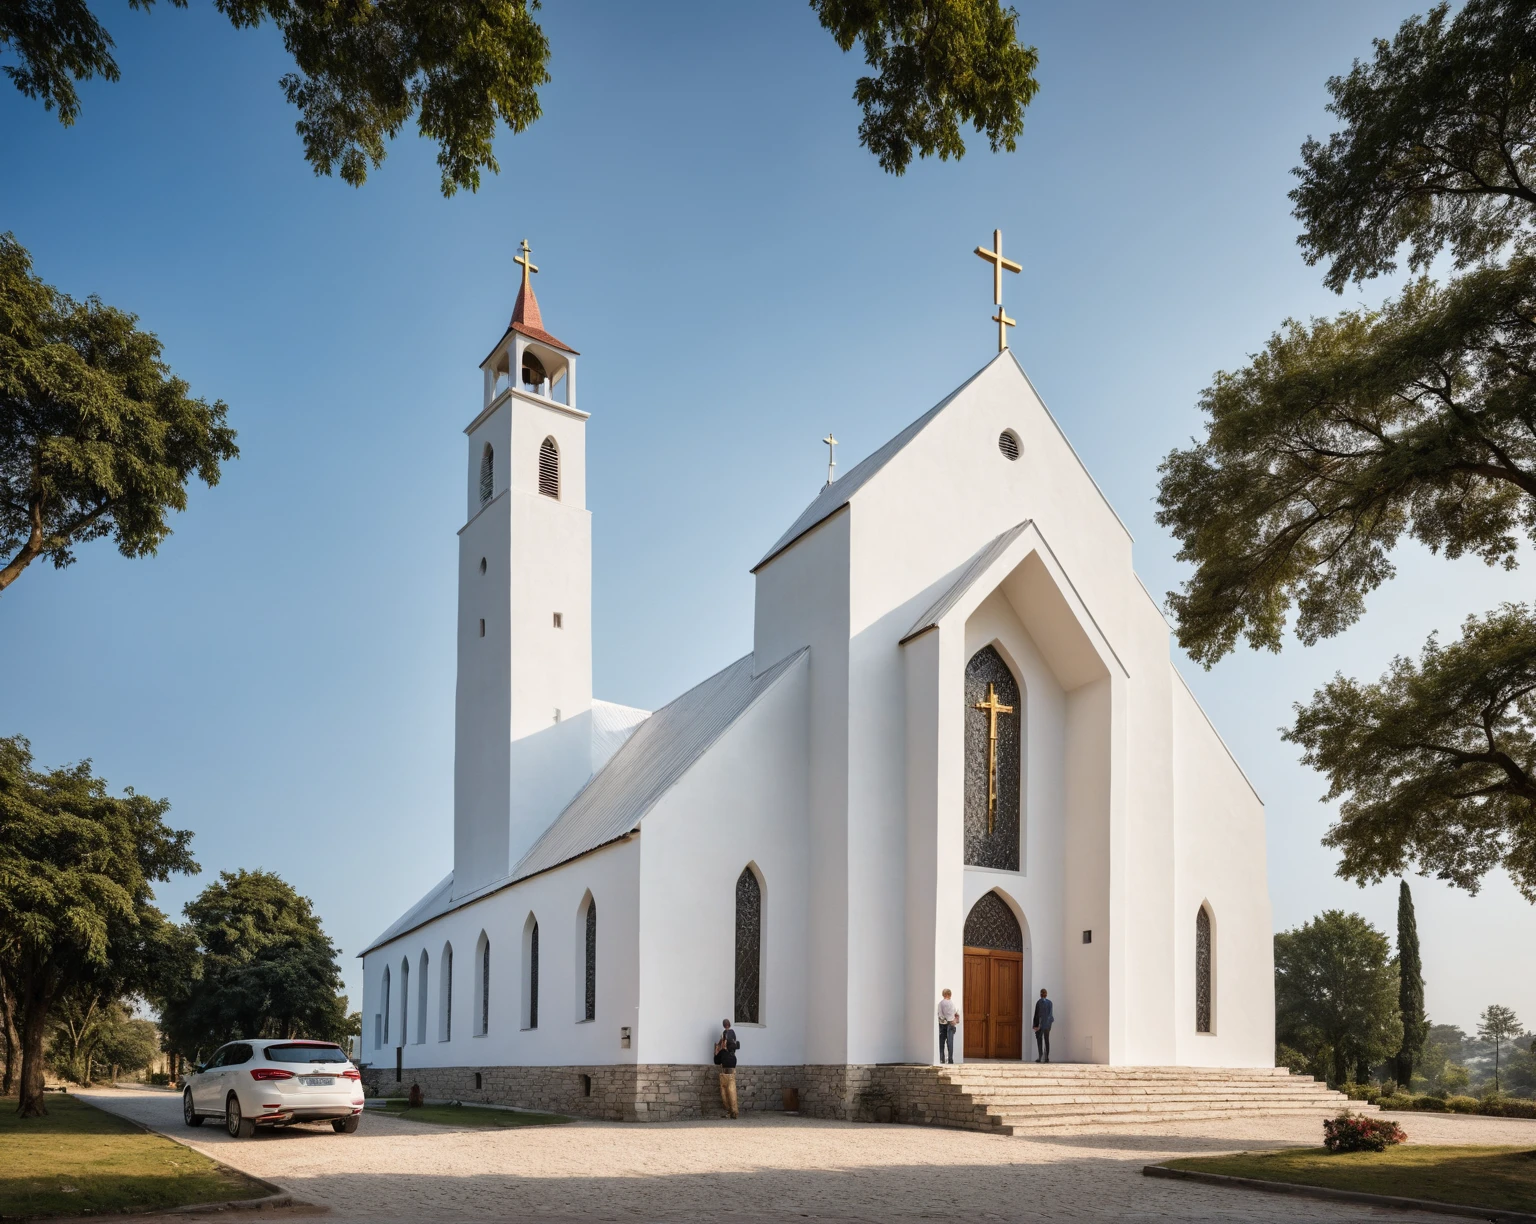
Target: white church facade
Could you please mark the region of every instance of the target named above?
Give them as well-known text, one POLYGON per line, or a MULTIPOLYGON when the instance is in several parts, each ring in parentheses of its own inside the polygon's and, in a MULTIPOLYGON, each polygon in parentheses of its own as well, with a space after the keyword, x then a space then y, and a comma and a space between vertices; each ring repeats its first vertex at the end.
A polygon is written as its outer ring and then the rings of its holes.
POLYGON ((742 1107, 777 1108, 791 1088, 804 1112, 855 1117, 858 1094, 884 1066, 937 1063, 936 1001, 950 987, 963 1013, 956 1058, 1034 1061, 1029 1008, 1043 987, 1055 1002, 1054 1059, 1117 1066, 1272 1067, 1274 1055, 1273 961, 1263 805, 1172 665, 1168 624, 1132 569, 1132 540, 1007 348, 936 405, 822 491, 758 561, 751 652, 652 713, 594 699, 591 660, 591 540, 576 352, 543 328, 523 248, 523 282, 511 324, 484 362, 484 406, 467 427, 466 522, 460 530, 453 870, 364 951, 363 1056, 373 1082, 420 1083, 427 1096, 480 1099, 616 1118, 675 1118, 711 1109, 713 1040, 727 1015, 740 1031, 742 1107))

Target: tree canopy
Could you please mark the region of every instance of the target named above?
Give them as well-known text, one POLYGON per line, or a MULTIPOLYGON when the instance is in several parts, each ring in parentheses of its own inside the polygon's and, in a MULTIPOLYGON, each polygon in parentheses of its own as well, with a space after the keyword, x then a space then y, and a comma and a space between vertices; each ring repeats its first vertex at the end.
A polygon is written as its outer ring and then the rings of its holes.
POLYGON ((1407 880, 1403 878, 1400 882, 1397 921, 1397 955, 1399 975, 1398 1007, 1402 1028, 1402 1041, 1394 1060, 1396 1080, 1406 1088, 1410 1085, 1428 1036, 1429 1022, 1425 1011, 1421 953, 1411 892, 1407 880))
POLYGON ((1350 1071, 1365 1075, 1370 1066, 1396 1052, 1402 1041, 1402 1028, 1397 1006, 1398 978, 1387 938, 1359 915, 1330 909, 1297 929, 1275 935, 1276 1031, 1277 1041, 1321 1059, 1331 1068, 1330 1081, 1336 1085, 1348 1081, 1350 1071))
POLYGON ((0 738, 0 971, 17 1012, 21 1057, 19 1112, 24 1116, 44 1115, 43 1086, 44 1039, 56 1005, 69 993, 84 995, 98 989, 114 999, 129 993, 148 993, 160 987, 158 946, 164 937, 164 918, 152 903, 151 883, 197 869, 189 848, 191 833, 170 829, 163 820, 170 804, 127 790, 121 798, 109 795, 105 781, 92 773, 89 762, 47 771, 34 768, 29 742, 20 737, 0 738))
POLYGON ((234 431, 225 425, 226 404, 190 397, 188 385, 164 365, 160 340, 137 327, 137 318, 92 298, 78 303, 32 274, 30 254, 9 233, 0 235, 0 592, 10 585, 34 559, 47 558, 59 569, 73 562, 75 545, 110 535, 124 557, 152 555, 170 532, 167 512, 185 509, 187 482, 195 475, 210 487, 218 483, 222 463, 237 456, 234 431))
MULTIPOLYGON (((482 171, 500 172, 492 146, 498 121, 521 133, 543 114, 538 92, 549 80, 550 42, 534 17, 539 0, 475 0, 442 5, 418 0, 372 0, 342 5, 309 0, 215 0, 215 5, 238 29, 274 24, 296 69, 279 80, 285 96, 300 112, 296 127, 311 167, 359 187, 384 160, 387 144, 415 115, 419 132, 437 144, 443 194, 479 189, 482 171)), ((993 150, 1014 150, 1024 111, 1036 91, 1036 52, 1016 41, 1017 13, 997 0, 809 0, 843 51, 861 42, 874 75, 859 78, 854 95, 864 114, 859 137, 889 173, 902 174, 913 156, 963 157, 962 124, 985 133, 993 150)), ((86 0, 26 0, 0 7, 0 53, 8 49, 18 62, 3 67, 15 86, 71 125, 81 112, 76 82, 97 77, 119 80, 112 39, 86 0)), ((155 0, 129 0, 132 9, 150 9, 155 0)))
POLYGON ((335 949, 307 900, 273 872, 241 870, 223 873, 185 907, 185 935, 197 950, 191 971, 182 982, 170 983, 159 998, 163 1030, 170 1047, 191 1056, 235 1038, 294 1037, 341 1040, 350 1030, 335 949))

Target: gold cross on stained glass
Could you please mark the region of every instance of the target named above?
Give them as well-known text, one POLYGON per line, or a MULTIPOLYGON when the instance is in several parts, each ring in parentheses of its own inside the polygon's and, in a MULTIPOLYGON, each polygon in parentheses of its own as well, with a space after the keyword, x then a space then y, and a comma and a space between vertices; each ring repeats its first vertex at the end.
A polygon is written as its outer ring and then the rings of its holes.
POLYGON ((529 243, 526 238, 521 241, 521 255, 514 256, 514 263, 522 266, 522 286, 525 291, 530 288, 531 283, 530 274, 539 272, 539 268, 531 263, 529 243))
POLYGON ((986 701, 973 704, 973 708, 987 713, 989 717, 988 758, 988 835, 993 834, 995 825, 996 791, 996 755, 998 715, 1015 712, 1013 707, 1004 705, 997 700, 994 683, 989 682, 986 701))

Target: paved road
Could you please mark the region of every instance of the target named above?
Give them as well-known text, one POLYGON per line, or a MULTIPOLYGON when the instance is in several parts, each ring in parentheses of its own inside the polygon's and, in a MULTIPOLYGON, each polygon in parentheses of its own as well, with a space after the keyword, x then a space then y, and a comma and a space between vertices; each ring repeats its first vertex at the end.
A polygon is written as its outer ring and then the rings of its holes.
MULTIPOLYGON (((107 1090, 80 1094, 327 1209, 325 1218, 388 1221, 647 1221, 887 1222, 942 1218, 952 1224, 989 1220, 1317 1221, 1446 1220, 1144 1178, 1142 1165, 1171 1155, 1318 1143, 1321 1117, 1189 1123, 1144 1134, 1108 1132, 1008 1138, 917 1127, 840 1123, 775 1115, 652 1125, 589 1123, 502 1130, 458 1130, 366 1114, 356 1135, 337 1135, 324 1123, 233 1141, 212 1123, 193 1131, 181 1123, 179 1097, 164 1091, 107 1090)), ((1399 1115, 1413 1142, 1529 1143, 1536 1148, 1536 1121, 1399 1115)))

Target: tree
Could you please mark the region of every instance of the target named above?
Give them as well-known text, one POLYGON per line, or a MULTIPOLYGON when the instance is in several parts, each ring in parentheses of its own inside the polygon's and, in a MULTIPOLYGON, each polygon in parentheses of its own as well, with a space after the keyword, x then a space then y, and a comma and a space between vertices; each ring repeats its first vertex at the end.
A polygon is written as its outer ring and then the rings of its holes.
POLYGON ((104 1027, 95 1056, 108 1071, 110 1081, 115 1081, 123 1072, 134 1073, 150 1068, 159 1053, 159 1036, 155 1025, 149 1020, 133 1017, 120 1005, 113 1017, 112 1022, 104 1027))
POLYGON ((225 425, 226 405, 189 397, 188 386, 163 364, 159 339, 137 328, 137 318, 91 298, 80 304, 33 275, 30 256, 10 234, 0 235, 0 567, 0 592, 10 585, 32 561, 46 557, 59 569, 74 561, 74 546, 111 534, 124 557, 150 556, 170 533, 166 512, 186 508, 186 484, 194 474, 211 487, 218 483, 221 463, 238 456, 234 432, 225 425))
POLYGON ((1414 866, 1475 893, 1485 872, 1502 865, 1525 897, 1536 903, 1536 612, 1522 605, 1508 605, 1485 616, 1467 619, 1460 640, 1442 645, 1432 636, 1417 662, 1399 657, 1376 683, 1366 684, 1338 675, 1318 692, 1310 706, 1298 706, 1295 725, 1283 735, 1304 748, 1303 760, 1330 778, 1329 799, 1341 799, 1337 820, 1323 840, 1341 851, 1340 875, 1369 883, 1414 866))
POLYGON ((1478 1035, 1482 1040, 1494 1042, 1495 1051, 1494 1082, 1495 1093, 1499 1090, 1499 1068, 1501 1048, 1504 1042, 1522 1036, 1523 1029, 1512 1009, 1498 1005, 1490 1005, 1483 1012, 1479 1022, 1478 1035))
MULTIPOLYGON (((339 173, 345 182, 359 187, 386 156, 386 145, 414 115, 421 134, 437 143, 443 195, 479 188, 482 170, 500 173, 492 147, 498 120, 519 134, 542 116, 538 90, 550 81, 548 40, 533 15, 539 0, 476 0, 452 5, 393 0, 337 5, 311 0, 214 0, 236 28, 255 28, 270 22, 278 29, 298 71, 285 74, 279 84, 300 115, 296 128, 315 174, 339 173)), ((854 94, 864 113, 859 136, 889 173, 903 173, 913 154, 963 157, 962 123, 986 133, 993 150, 1014 150, 1024 111, 1035 94, 1036 51, 1016 42, 1017 13, 997 0, 810 0, 844 52, 862 41, 867 61, 879 75, 860 78, 854 94)), ((110 36, 84 0, 26 0, 0 8, 0 53, 9 49, 20 63, 3 67, 17 88, 72 125, 81 110, 75 82, 96 77, 119 80, 110 36)), ((155 0, 132 0, 131 7, 149 9, 155 0)))
POLYGON ((1332 1068, 1330 1083, 1347 1083, 1351 1069, 1360 1074, 1401 1047, 1402 1028, 1397 1009, 1397 970, 1386 938, 1359 915, 1330 909, 1302 927, 1275 935, 1277 1040, 1302 1052, 1327 1049, 1332 1068))
POLYGON ((937 154, 942 161, 965 156, 961 125, 966 122, 987 135, 992 151, 1014 151, 1023 125, 1023 112, 1037 91, 1038 52, 1017 43, 1017 12, 993 0, 810 0, 821 21, 845 53, 862 42, 866 63, 879 74, 859 78, 853 95, 865 114, 859 129, 860 143, 874 154, 885 171, 899 176, 907 170, 915 150, 921 158, 937 154))
POLYGON ((1396 1081, 1406 1089, 1410 1086, 1415 1065, 1423 1050, 1429 1027, 1424 1005, 1424 982, 1414 906, 1406 879, 1400 881, 1398 912, 1397 956, 1399 977, 1398 1008, 1403 1035, 1396 1059, 1396 1081))
MULTIPOLYGON (((1452 18, 1446 4, 1402 24, 1395 40, 1377 40, 1374 58, 1327 82, 1340 132, 1305 144, 1292 198, 1306 260, 1329 263, 1324 282, 1337 291, 1393 269, 1404 246, 1410 268, 1422 270, 1444 250, 1459 272, 1440 286, 1421 276, 1380 308, 1285 324, 1244 369, 1218 373, 1202 396, 1205 436, 1163 462, 1157 519, 1175 533, 1194 572, 1169 601, 1181 644, 1208 668, 1242 640, 1278 651, 1289 617, 1303 643, 1339 633, 1360 618, 1368 594, 1394 575, 1391 553, 1405 535, 1453 558, 1467 553, 1512 569, 1522 542, 1536 536, 1536 0, 1470 0, 1452 18)), ((1339 678, 1299 711, 1291 737, 1306 745, 1313 763, 1331 760, 1331 798, 1348 797, 1327 841, 1344 851, 1339 873, 1365 883, 1417 861, 1468 888, 1495 862, 1520 869, 1530 818, 1512 751, 1527 734, 1518 677, 1495 703, 1488 727, 1468 688, 1454 717, 1438 719, 1424 703, 1420 672, 1476 672, 1476 650, 1523 633, 1512 621, 1532 613, 1508 608, 1487 633, 1465 633, 1460 648, 1429 645, 1419 670, 1401 661, 1374 689, 1339 678), (1339 754, 1345 740, 1370 746, 1385 777, 1348 765, 1339 754), (1453 843, 1466 828, 1477 831, 1467 854, 1453 843), (1422 813, 1407 804, 1420 791, 1430 799, 1422 813)))
POLYGON ((45 772, 33 768, 30 746, 23 737, 0 738, 0 971, 15 1006, 21 1049, 19 1113, 24 1117, 42 1116, 44 1042, 56 1004, 68 992, 88 990, 93 983, 108 981, 116 988, 153 989, 154 945, 165 922, 151 903, 151 882, 198 869, 189 852, 190 832, 169 829, 163 821, 170 804, 128 791, 120 798, 108 795, 105 781, 92 774, 89 761, 45 772))
POLYGON ((295 1037, 341 1040, 348 1031, 345 996, 341 995, 337 951, 327 938, 309 902, 273 872, 243 870, 223 873, 186 907, 185 938, 196 946, 196 969, 179 983, 169 983, 158 1000, 168 1047, 192 1056, 234 1038, 295 1037))

